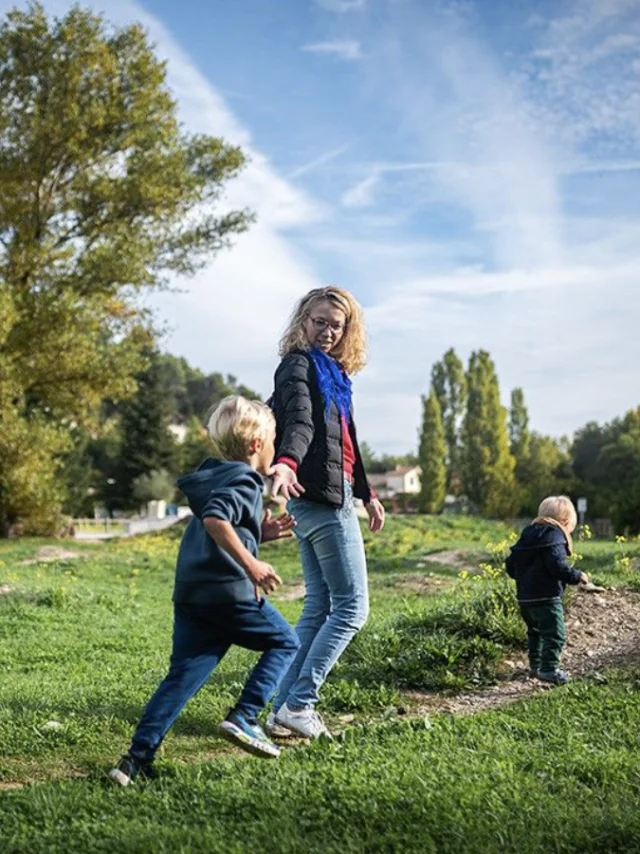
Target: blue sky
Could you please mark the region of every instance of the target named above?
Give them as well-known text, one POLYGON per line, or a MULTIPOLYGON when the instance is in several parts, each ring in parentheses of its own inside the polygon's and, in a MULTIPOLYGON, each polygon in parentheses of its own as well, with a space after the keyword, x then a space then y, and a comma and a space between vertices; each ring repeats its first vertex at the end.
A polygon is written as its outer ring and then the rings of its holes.
MULTIPOLYGON (((331 282, 352 289, 365 307, 371 342, 370 365, 355 379, 360 433, 377 451, 402 452, 416 448, 421 393, 427 391, 431 364, 452 345, 466 361, 472 349, 487 348, 495 358, 505 404, 511 387, 523 386, 534 429, 556 435, 569 434, 589 420, 608 420, 639 404, 640 321, 640 0, 544 0, 452 2, 425 0, 119 0, 86 3, 120 24, 142 20, 168 63, 169 78, 187 128, 221 135, 246 147, 252 163, 227 193, 228 204, 247 204, 259 213, 258 225, 178 293, 153 299, 159 315, 170 327, 166 347, 204 369, 231 372, 266 395, 270 390, 278 338, 294 300, 311 287, 331 282)), ((66 0, 44 0, 48 11, 58 14, 69 8, 66 0)))

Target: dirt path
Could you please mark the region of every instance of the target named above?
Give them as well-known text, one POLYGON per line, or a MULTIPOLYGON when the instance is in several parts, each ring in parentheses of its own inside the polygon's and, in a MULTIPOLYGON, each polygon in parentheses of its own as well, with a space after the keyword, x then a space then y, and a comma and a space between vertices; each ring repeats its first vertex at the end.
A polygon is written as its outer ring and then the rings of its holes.
MULTIPOLYGON (((596 674, 604 668, 625 665, 640 664, 640 592, 621 589, 613 589, 595 593, 576 592, 571 600, 566 618, 568 641, 561 665, 575 678, 596 674)), ((411 713, 423 715, 432 712, 444 711, 460 714, 470 714, 506 705, 530 695, 550 690, 553 686, 528 677, 526 655, 509 656, 504 660, 498 683, 487 688, 461 693, 447 697, 441 692, 424 693, 409 692, 408 697, 419 705, 411 713)))

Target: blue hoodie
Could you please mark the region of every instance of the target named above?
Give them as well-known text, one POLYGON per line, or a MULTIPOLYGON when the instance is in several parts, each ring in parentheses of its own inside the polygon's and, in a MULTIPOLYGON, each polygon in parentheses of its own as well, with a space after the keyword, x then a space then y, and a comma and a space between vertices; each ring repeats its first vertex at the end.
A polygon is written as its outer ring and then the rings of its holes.
POLYGON ((534 523, 524 528, 519 539, 511 549, 511 553, 506 560, 506 571, 516 582, 518 601, 523 603, 556 601, 561 598, 567 584, 579 584, 582 574, 569 566, 566 560, 569 550, 566 539, 561 530, 555 526, 538 523, 534 523))
POLYGON ((187 497, 193 515, 184 533, 178 554, 173 601, 177 603, 206 604, 225 604, 254 600, 254 586, 243 568, 225 551, 218 546, 203 525, 203 519, 212 518, 230 522, 243 544, 253 556, 257 556, 261 536, 263 483, 260 475, 244 462, 226 461, 209 458, 203 462, 197 471, 179 478, 178 485, 187 497))

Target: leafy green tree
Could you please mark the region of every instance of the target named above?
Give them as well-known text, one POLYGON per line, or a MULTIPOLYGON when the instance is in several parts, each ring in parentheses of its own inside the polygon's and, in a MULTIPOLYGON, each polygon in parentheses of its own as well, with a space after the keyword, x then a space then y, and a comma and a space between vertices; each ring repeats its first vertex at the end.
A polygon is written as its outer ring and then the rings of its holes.
POLYGON ((548 495, 571 493, 575 492, 575 479, 572 475, 568 450, 561 441, 551 437, 532 432, 529 438, 529 455, 519 463, 517 469, 521 491, 521 513, 535 517, 540 501, 548 495))
POLYGON ((194 417, 187 424, 187 433, 184 441, 180 446, 179 450, 180 458, 180 473, 187 473, 195 470, 212 452, 211 442, 206 430, 198 419, 194 417))
POLYGON ((136 506, 139 496, 134 495, 134 485, 143 475, 150 476, 153 472, 162 471, 176 473, 177 453, 176 442, 168 430, 170 414, 170 402, 162 395, 161 366, 156 354, 150 357, 149 368, 137 376, 137 390, 134 396, 122 403, 120 407, 120 436, 121 444, 118 462, 114 475, 117 486, 117 505, 122 509, 130 509, 136 506))
POLYGON ((236 377, 229 375, 225 379, 221 373, 216 372, 206 375, 199 371, 193 371, 187 382, 187 397, 190 403, 192 414, 204 421, 210 411, 214 407, 226 396, 236 394, 252 399, 259 399, 259 395, 244 385, 239 384, 236 377))
POLYGON ((592 518, 602 517, 611 518, 617 494, 617 484, 609 475, 607 458, 602 456, 604 448, 615 446, 622 431, 620 419, 615 419, 608 424, 600 425, 595 422, 589 422, 574 434, 570 450, 572 470, 577 482, 577 492, 588 499, 589 515, 592 518))
POLYGON ((144 30, 138 24, 115 30, 100 17, 75 6, 63 18, 48 20, 41 5, 34 2, 26 11, 14 9, 0 25, 0 492, 0 535, 17 519, 38 518, 41 530, 54 528, 64 489, 57 479, 60 454, 70 449, 69 431, 74 425, 90 423, 102 398, 123 399, 135 389, 132 377, 144 367, 144 351, 154 332, 140 295, 149 288, 162 286, 169 273, 192 274, 251 221, 246 211, 218 212, 224 184, 242 168, 242 151, 208 135, 187 135, 178 123, 175 103, 166 85, 164 64, 155 55, 144 30))
POLYGON ((91 436, 85 430, 74 430, 71 436, 72 445, 61 461, 61 478, 65 486, 63 509, 64 513, 74 517, 92 516, 94 506, 92 481, 93 477, 91 456, 89 450, 91 443, 91 436))
POLYGON ((622 420, 616 423, 615 438, 603 447, 598 458, 599 480, 611 489, 612 498, 611 505, 611 514, 616 530, 621 533, 625 531, 634 534, 640 532, 640 406, 638 409, 630 411, 622 420))
POLYGON ((431 383, 439 402, 444 427, 447 450, 447 487, 450 492, 456 495, 460 493, 462 480, 461 466, 462 468, 461 429, 466 403, 467 383, 463 364, 452 347, 444 355, 442 360, 434 364, 431 375, 431 383))
POLYGON ((485 515, 506 517, 514 513, 518 506, 518 493, 515 477, 515 461, 509 449, 506 409, 501 405, 498 380, 492 359, 485 350, 471 353, 467 375, 467 407, 464 425, 464 484, 466 493, 485 515))
POLYGON ((132 495, 137 503, 144 505, 151 501, 158 500, 171 501, 175 495, 176 489, 174 479, 168 471, 162 469, 160 470, 152 470, 151 472, 139 475, 133 482, 132 487, 132 495))
POLYGON ((513 388, 511 395, 511 405, 509 411, 509 429, 510 451, 516 460, 516 464, 523 462, 529 457, 530 449, 529 414, 525 403, 523 390, 520 388, 513 388))
POLYGON ((58 531, 61 521, 61 505, 64 498, 64 486, 57 478, 56 468, 52 463, 53 455, 68 450, 69 444, 63 430, 48 420, 45 414, 34 412, 28 419, 21 416, 14 402, 17 391, 14 384, 2 378, 2 366, 0 363, 0 403, 1 407, 0 428, 0 537, 8 536, 11 524, 21 519, 21 531, 28 534, 53 533, 58 531))
POLYGON ((439 401, 433 386, 428 396, 422 398, 423 408, 423 417, 419 448, 419 462, 421 469, 421 488, 418 505, 421 512, 432 513, 439 513, 442 509, 446 493, 447 478, 446 461, 447 448, 439 401))

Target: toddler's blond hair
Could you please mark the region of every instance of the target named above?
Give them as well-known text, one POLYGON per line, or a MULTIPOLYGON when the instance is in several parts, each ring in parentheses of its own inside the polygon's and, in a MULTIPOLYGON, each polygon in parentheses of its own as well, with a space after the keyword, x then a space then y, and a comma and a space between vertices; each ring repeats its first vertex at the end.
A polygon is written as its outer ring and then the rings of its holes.
POLYGON ((568 523, 573 530, 577 523, 577 516, 575 508, 570 498, 565 495, 559 495, 557 496, 549 496, 543 499, 538 508, 538 517, 544 517, 556 520, 561 523, 568 523))
POLYGON ((275 418, 270 408, 261 402, 248 399, 238 395, 230 395, 221 400, 212 413, 208 421, 207 428, 214 450, 214 454, 222 459, 244 461, 251 455, 250 444, 253 439, 258 438, 264 440, 275 437, 275 418))

